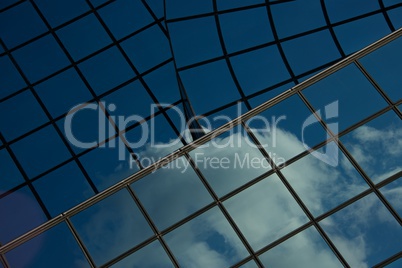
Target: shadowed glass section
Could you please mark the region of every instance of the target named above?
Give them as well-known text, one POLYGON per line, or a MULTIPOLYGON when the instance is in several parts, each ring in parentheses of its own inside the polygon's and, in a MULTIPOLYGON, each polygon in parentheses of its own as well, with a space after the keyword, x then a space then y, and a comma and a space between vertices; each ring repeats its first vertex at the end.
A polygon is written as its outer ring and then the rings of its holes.
POLYGON ((402 157, 402 120, 392 111, 390 111, 385 114, 377 118, 354 130, 341 138, 341 140, 353 157, 375 184, 402 170, 402 164, 400 160, 402 157))
POLYGON ((140 249, 117 263, 111 266, 113 268, 123 268, 121 267, 128 268, 159 268, 164 267, 162 268, 174 267, 172 263, 161 245, 159 241, 155 241, 150 244, 140 249))
POLYGON ((211 197, 196 174, 188 161, 183 157, 180 158, 157 170, 153 173, 135 182, 131 185, 143 205, 146 209, 158 228, 162 230, 205 206, 213 201, 211 197))
POLYGON ((213 189, 218 196, 224 195, 264 173, 269 171, 272 168, 268 162, 248 136, 244 129, 239 127, 238 129, 234 129, 219 136, 202 146, 190 152, 191 157, 213 189))
POLYGON ((400 79, 400 75, 402 71, 402 53, 400 49, 402 45, 402 38, 398 38, 398 39, 380 48, 359 60, 363 65, 364 67, 386 93, 392 101, 396 102, 402 98, 402 79, 400 79))
POLYGON ((351 64, 312 85, 302 91, 312 105, 316 110, 320 109, 321 113, 320 117, 325 121, 330 129, 336 134, 342 131, 361 120, 373 114, 387 105, 384 100, 371 83, 366 78, 354 64, 351 64), (337 103, 339 112, 327 114, 327 109, 325 106, 332 103, 337 103), (331 124, 334 117, 338 120, 337 124, 331 124))
POLYGON ((237 225, 252 247, 256 250, 260 249, 265 246, 306 223, 308 219, 299 206, 276 175, 272 175, 262 181, 250 187, 224 202, 225 206, 237 225))
POLYGON ((90 267, 82 252, 73 236, 65 223, 61 223, 20 246, 12 250, 5 255, 11 267, 24 267, 28 268, 43 267, 58 267, 65 268, 78 267, 82 268, 86 267, 90 267))
POLYGON ((23 182, 24 182, 23 178, 20 172, 9 154, 6 149, 2 149, 1 151, 0 149, 0 179, 1 177, 0 184, 0 194, 14 187, 23 182))
POLYGON ((281 170, 292 186, 309 209, 313 215, 317 216, 337 206, 367 189, 368 186, 363 179, 348 160, 333 142, 317 150, 281 170), (330 157, 332 161, 324 162, 330 157))
POLYGON ((238 237, 219 209, 215 207, 202 214, 196 218, 179 227, 165 236, 166 241, 181 266, 186 267, 229 267, 249 255, 238 237))
POLYGON ((100 265, 123 253, 153 235, 152 231, 132 198, 126 189, 124 189, 104 199, 87 209, 72 217, 71 220, 88 251, 96 264, 100 265))
POLYGON ((314 227, 311 227, 299 233, 259 256, 259 258, 266 267, 282 267, 284 268, 289 267, 312 268, 329 267, 327 268, 343 267, 326 243, 314 227))
POLYGON ((402 231, 398 223, 374 194, 371 194, 363 198, 323 220, 320 224, 329 237, 351 267, 370 267, 400 251, 402 248, 400 242, 402 238, 402 231))
POLYGON ((2 70, 2 74, 0 77, 0 85, 1 89, 0 94, 0 98, 6 97, 7 96, 13 93, 26 86, 25 82, 12 62, 9 57, 4 56, 0 58, 0 69, 2 70))
POLYGON ((375 10, 379 8, 379 0, 326 0, 325 5, 330 19, 332 23, 344 20, 364 14, 375 10))

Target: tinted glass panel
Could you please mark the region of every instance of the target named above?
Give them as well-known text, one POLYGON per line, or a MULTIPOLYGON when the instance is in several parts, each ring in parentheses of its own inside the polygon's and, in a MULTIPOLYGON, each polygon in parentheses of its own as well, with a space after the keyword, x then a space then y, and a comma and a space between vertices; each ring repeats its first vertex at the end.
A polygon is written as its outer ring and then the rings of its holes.
POLYGON ((0 77, 0 85, 2 90, 0 92, 0 98, 6 97, 7 96, 16 91, 26 86, 26 85, 16 68, 8 57, 4 56, 5 57, 0 57, 0 69, 2 70, 2 74, 0 77))
POLYGON ((2 149, 0 152, 0 194, 1 194, 6 191, 23 182, 24 182, 23 178, 17 167, 12 159, 6 149, 2 149))

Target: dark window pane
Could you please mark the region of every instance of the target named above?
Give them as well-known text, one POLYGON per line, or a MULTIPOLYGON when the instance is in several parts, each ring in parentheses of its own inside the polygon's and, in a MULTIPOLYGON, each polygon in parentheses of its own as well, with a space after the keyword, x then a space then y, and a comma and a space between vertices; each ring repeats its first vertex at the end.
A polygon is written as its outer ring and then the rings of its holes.
POLYGON ((24 267, 28 268, 43 267, 58 267, 62 268, 79 267, 90 267, 76 241, 65 223, 61 223, 14 249, 7 253, 6 257, 12 267, 24 267))
POLYGON ((170 58, 171 54, 168 40, 158 25, 156 25, 143 31, 127 40, 122 43, 122 47, 129 57, 134 65, 140 72, 144 72, 170 58))
POLYGON ((42 173, 66 160, 71 156, 54 128, 50 125, 38 131, 11 145, 11 147, 22 166, 28 177, 32 178, 42 173))
POLYGON ((402 54, 401 50, 402 42, 402 38, 400 38, 382 47, 359 60, 370 74, 391 99, 392 101, 396 102, 402 98, 402 80, 400 77, 402 70, 402 54))
POLYGON ((366 78, 355 65, 351 64, 334 73, 320 81, 307 88, 302 91, 312 105, 316 110, 320 110, 320 115, 327 124, 330 129, 336 134, 344 130, 348 127, 369 116, 386 106, 386 102, 366 78), (338 116, 338 122, 332 122, 338 116), (331 111, 324 113, 324 108, 331 111))
POLYGON ((268 18, 267 11, 265 7, 221 14, 219 18, 226 48, 229 53, 255 46, 272 41, 274 40, 268 18))
POLYGON ((0 194, 24 182, 24 180, 22 176, 14 162, 5 148, 0 151, 0 194))
POLYGON ((220 106, 239 99, 240 95, 227 66, 226 61, 221 60, 186 70, 180 73, 183 83, 195 112, 198 114, 202 114, 220 106), (210 97, 215 96, 219 93, 219 97, 210 97))
POLYGON ((73 58, 74 60, 78 60, 96 51, 109 44, 111 41, 109 37, 104 29, 98 20, 95 15, 91 14, 65 27, 64 27, 57 31, 57 34, 73 58))
POLYGON ((381 192, 395 210, 396 210, 400 217, 402 217, 402 177, 401 175, 398 179, 385 186, 380 189, 381 192))
POLYGON ((8 56, 3 56, 5 57, 0 57, 0 67, 2 74, 0 77, 0 85, 1 89, 0 94, 0 98, 6 97, 7 96, 26 86, 26 85, 16 68, 11 61, 8 56))
POLYGON ((46 27, 32 5, 27 1, 22 3, 21 3, 14 7, 5 11, 0 14, 0 37, 10 49, 15 46, 27 41, 47 31, 46 27))
POLYGON ((252 247, 257 250, 299 227, 308 221, 306 216, 285 187, 276 175, 271 176, 239 193, 233 197, 224 202, 225 206, 237 225, 252 247))
POLYGON ((394 27, 394 28, 398 29, 398 28, 402 27, 402 7, 400 7, 388 11, 388 14, 391 20, 394 27))
POLYGON ((150 7, 157 18, 160 18, 164 16, 164 8, 165 4, 163 3, 166 1, 160 0, 146 0, 146 2, 150 7))
POLYGON ((208 204, 213 201, 211 197, 194 171, 187 160, 183 156, 162 168, 134 183, 131 186, 134 190, 147 211, 159 229, 162 230, 166 228, 208 204))
POLYGON ((115 37, 119 39, 153 22, 153 19, 140 0, 120 0, 111 3, 105 7, 99 10, 99 13, 115 37))
POLYGON ((164 2, 166 2, 166 10, 168 19, 178 18, 179 17, 183 17, 200 14, 211 12, 213 11, 212 1, 210 0, 195 0, 191 1, 183 0, 169 0, 164 2))
POLYGON ((35 0, 35 2, 38 6, 41 11, 44 15, 46 19, 53 28, 76 17, 85 12, 89 10, 89 8, 85 1, 79 0, 64 0, 60 1, 48 0, 35 0))
POLYGON ((372 16, 354 21, 335 27, 334 30, 339 41, 342 47, 346 54, 350 54, 357 51, 390 33, 390 30, 382 14, 378 14, 372 16))
POLYGON ((16 96, 5 101, 0 104, 0 128, 2 133, 7 140, 11 140, 18 137, 35 128, 46 122, 47 118, 44 112, 37 101, 33 95, 30 91, 24 91, 16 96))
POLYGON ((166 242, 176 257, 180 265, 184 267, 229 267, 244 258, 247 257, 248 253, 242 244, 239 238, 221 213, 218 208, 213 208, 169 233, 165 237, 166 242))
POLYGON ((152 231, 132 198, 126 189, 120 191, 95 204, 87 209, 72 217, 71 220, 84 244, 97 266, 101 265, 135 246, 139 243, 153 235, 152 231))
POLYGON ((222 52, 214 17, 207 17, 203 18, 193 19, 181 22, 169 23, 169 31, 174 53, 178 67, 179 67, 206 60, 222 55, 222 52))
POLYGON ((289 72, 287 70, 280 55, 276 45, 256 50, 232 57, 230 60, 238 80, 246 95, 248 95, 269 87, 290 78, 289 72))
POLYGON ((0 215, 8 215, 5 217, 2 216, 0 223, 0 243, 4 244, 12 240, 38 226, 46 221, 46 218, 41 208, 28 187, 24 187, 0 199, 0 215))
POLYGON ((264 0, 217 0, 217 5, 219 10, 222 10, 235 8, 252 5, 255 4, 260 4, 264 3, 264 0))
POLYGON ((55 216, 63 212, 64 212, 94 195, 94 194, 88 183, 75 162, 71 162, 46 175, 33 183, 35 188, 39 194, 46 207, 52 216, 55 216))
POLYGON ((326 0, 325 3, 328 14, 331 22, 336 22, 344 20, 376 10, 380 8, 379 4, 377 0, 326 0))
POLYGON ((284 42, 282 45, 286 56, 294 73, 298 75, 340 58, 340 54, 328 30, 318 32, 300 37, 299 38, 284 42))
POLYGON ((41 99, 44 103, 46 107, 53 117, 56 117, 62 114, 68 112, 72 108, 77 105, 86 101, 90 100, 92 97, 88 89, 78 75, 74 69, 68 69, 68 70, 41 83, 34 87, 41 99))
POLYGON ((48 35, 27 45, 13 52, 13 54, 16 60, 24 73, 30 81, 32 83, 53 73, 67 66, 69 63, 68 59, 56 41, 51 35, 48 35))
POLYGON ((79 67, 85 76, 95 93, 99 95, 113 88, 134 77, 135 75, 134 71, 130 67, 126 60, 120 52, 116 47, 113 47, 87 60, 79 65, 79 67))

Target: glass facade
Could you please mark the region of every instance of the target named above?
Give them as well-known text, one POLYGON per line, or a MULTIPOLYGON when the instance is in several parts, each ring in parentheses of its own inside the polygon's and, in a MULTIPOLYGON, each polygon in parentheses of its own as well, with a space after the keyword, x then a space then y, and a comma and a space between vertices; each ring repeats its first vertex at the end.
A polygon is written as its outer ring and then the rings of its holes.
POLYGON ((233 0, 59 0, 9 0, 0 2, 0 267, 360 267, 397 267, 402 258, 402 90, 402 28, 402 2, 398 0, 247 1, 233 0))

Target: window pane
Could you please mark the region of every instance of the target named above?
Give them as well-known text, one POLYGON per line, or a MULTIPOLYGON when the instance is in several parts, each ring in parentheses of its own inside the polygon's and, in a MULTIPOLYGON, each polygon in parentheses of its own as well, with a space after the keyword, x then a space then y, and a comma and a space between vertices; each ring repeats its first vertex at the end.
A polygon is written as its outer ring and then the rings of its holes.
POLYGON ((323 120, 327 123, 329 128, 336 134, 341 131, 363 119, 373 114, 382 108, 387 104, 373 86, 359 70, 355 65, 351 64, 323 79, 302 91, 312 105, 317 111, 321 110, 323 120), (334 117, 338 117, 338 123, 331 124, 334 117), (332 110, 329 114, 324 114, 323 109, 332 110), (330 109, 333 105, 334 109, 330 109))
POLYGON ((356 129, 347 135, 342 137, 341 140, 353 157, 375 184, 402 170, 402 164, 400 160, 402 157, 402 148, 401 144, 402 136, 402 120, 392 111, 391 111, 379 117, 356 129))
POLYGON ((380 48, 359 60, 370 74, 391 99, 392 101, 396 102, 402 98, 402 91, 400 90, 402 86, 402 79, 400 78, 400 74, 402 71, 402 53, 400 49, 402 45, 402 38, 400 38, 380 48))
POLYGON ((89 6, 84 1, 80 0, 64 0, 60 1, 46 0, 35 0, 35 2, 38 6, 41 11, 44 15, 46 19, 53 28, 72 19, 89 10, 89 6))
POLYGON ((194 171, 187 160, 183 156, 162 168, 134 183, 131 186, 135 191, 144 206, 154 221, 157 227, 162 230, 187 216, 213 201, 211 197, 194 171))
POLYGON ((0 199, 0 215, 7 215, 6 217, 2 217, 0 224, 0 243, 4 245, 5 244, 45 222, 46 218, 41 208, 28 187, 26 186, 0 199))
POLYGON ((368 186, 363 179, 348 160, 338 148, 334 141, 314 152, 304 157, 281 170, 292 186, 312 213, 317 216, 337 206, 367 189, 368 186))
POLYGON ((351 267, 370 267, 400 251, 402 248, 400 242, 402 238, 402 231, 400 226, 374 194, 371 194, 359 200, 340 211, 323 220, 320 224, 329 237, 351 267))
POLYGON ((126 189, 124 189, 105 199, 104 199, 85 210, 74 216, 71 219, 80 237, 94 261, 98 266, 125 252, 153 235, 152 231, 132 198, 126 189))
POLYGON ((223 10, 236 8, 245 6, 249 6, 255 4, 260 4, 264 3, 264 0, 217 0, 217 5, 219 10, 223 10))
POLYGON ((291 267, 310 268, 317 267, 317 268, 324 267, 332 268, 339 267, 343 267, 326 243, 314 227, 310 227, 285 241, 267 252, 263 253, 259 258, 266 267, 284 267, 282 268, 291 267))
POLYGON ((214 11, 213 10, 212 1, 210 0, 195 0, 191 1, 183 0, 169 0, 167 1, 166 2, 166 7, 167 17, 170 19, 189 16, 193 15, 206 13, 214 11))
POLYGON ((0 194, 18 185, 19 184, 24 182, 24 180, 22 176, 14 162, 10 156, 6 149, 2 149, 1 151, 0 149, 0 179, 1 177, 0 184, 0 194))
POLYGON ((377 0, 328 0, 324 2, 330 19, 332 23, 344 20, 376 10, 380 8, 379 4, 377 0))
POLYGON ((308 219, 291 195, 276 175, 272 175, 267 178, 225 201, 224 204, 230 214, 252 247, 256 250, 260 249, 265 246, 306 223, 308 219))
POLYGON ((195 163, 218 196, 224 195, 264 173, 269 171, 271 167, 265 158, 261 153, 256 146, 248 136, 244 129, 239 127, 223 134, 215 138, 208 143, 190 152, 190 154, 195 163))
POLYGON ((229 267, 249 255, 247 251, 234 231, 219 210, 216 207, 206 212, 169 233, 165 237, 166 242, 176 257, 180 265, 184 267, 229 267))
POLYGON ((402 176, 400 176, 400 178, 381 188, 380 191, 393 207, 396 210, 400 217, 402 217, 402 176))
POLYGON ((43 267, 58 267, 62 268, 79 267, 90 267, 87 261, 73 236, 65 223, 61 223, 14 249, 6 253, 6 257, 12 267, 24 267, 28 268, 43 267))
POLYGON ((0 57, 0 69, 2 70, 2 74, 0 77, 0 85, 1 89, 0 94, 0 98, 6 97, 7 96, 26 86, 26 85, 13 63, 11 61, 9 57, 5 56, 4 57, 0 57))
POLYGON ((150 244, 128 256, 111 267, 114 268, 128 267, 133 268, 145 268, 174 267, 166 253, 161 245, 158 241, 155 241, 150 244))

